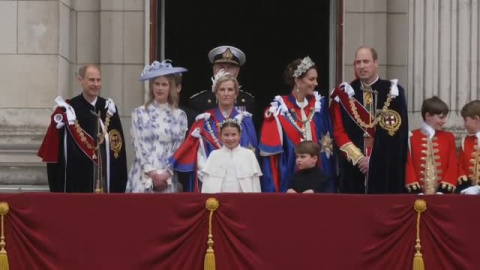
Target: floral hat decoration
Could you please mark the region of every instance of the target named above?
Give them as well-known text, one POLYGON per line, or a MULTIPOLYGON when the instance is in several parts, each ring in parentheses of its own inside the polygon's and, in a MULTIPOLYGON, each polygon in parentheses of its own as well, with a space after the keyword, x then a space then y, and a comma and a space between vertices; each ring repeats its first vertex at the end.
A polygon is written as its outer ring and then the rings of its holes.
POLYGON ((139 79, 140 81, 144 81, 169 74, 182 73, 187 71, 188 70, 182 67, 173 67, 171 63, 171 60, 165 60, 161 62, 157 61, 155 61, 150 65, 146 65, 139 79))
POLYGON ((220 79, 226 76, 234 76, 230 73, 224 71, 226 70, 222 69, 216 73, 214 77, 211 78, 212 84, 212 92, 215 92, 215 88, 217 84, 220 79))

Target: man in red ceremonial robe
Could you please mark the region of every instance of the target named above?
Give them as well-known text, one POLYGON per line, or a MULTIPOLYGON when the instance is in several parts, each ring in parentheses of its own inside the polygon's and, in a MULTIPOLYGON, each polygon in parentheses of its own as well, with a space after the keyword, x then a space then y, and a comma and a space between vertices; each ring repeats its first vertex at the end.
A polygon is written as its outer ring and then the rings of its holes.
POLYGON ((340 172, 339 191, 345 193, 362 193, 366 194, 399 193, 404 192, 404 183, 408 136, 408 124, 406 103, 404 89, 394 80, 389 81, 380 79, 378 75, 378 61, 375 49, 367 47, 360 47, 355 53, 355 72, 359 78, 350 83, 343 83, 333 91, 331 95, 332 101, 330 107, 334 130, 334 139, 341 152, 339 159, 340 172))
POLYGON ((78 80, 83 90, 81 94, 69 100, 64 101, 61 97, 57 97, 55 110, 51 117, 51 123, 38 154, 47 165, 48 180, 51 192, 124 192, 126 187, 127 175, 125 147, 125 142, 122 128, 117 108, 111 99, 106 99, 99 96, 101 88, 101 76, 99 68, 93 65, 88 65, 80 68, 78 80))

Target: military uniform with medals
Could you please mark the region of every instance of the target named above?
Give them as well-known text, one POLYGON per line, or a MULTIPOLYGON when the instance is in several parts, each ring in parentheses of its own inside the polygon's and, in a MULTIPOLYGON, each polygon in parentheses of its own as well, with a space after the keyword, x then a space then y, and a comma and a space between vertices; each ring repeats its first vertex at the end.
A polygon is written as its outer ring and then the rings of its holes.
POLYGON ((357 79, 350 84, 344 83, 334 89, 331 96, 332 100, 330 107, 334 130, 334 139, 341 152, 339 156, 340 192, 347 193, 363 193, 367 194, 398 193, 404 192, 405 168, 408 144, 408 126, 407 109, 404 89, 394 80, 390 81, 378 79, 368 86, 357 79), (360 160, 366 156, 370 157, 368 173, 366 175, 361 172, 357 165, 360 160))
MULTIPOLYGON (((193 95, 189 99, 188 104, 189 102, 189 107, 199 114, 217 107, 215 94, 209 90, 205 90, 193 95)), ((246 111, 254 113, 255 103, 254 96, 247 92, 240 89, 239 94, 237 98, 235 107, 237 110, 246 111)))
MULTIPOLYGON (((209 54, 209 59, 212 64, 223 63, 236 65, 240 67, 245 63, 245 54, 240 50, 232 46, 221 46, 211 50, 209 54)), ((188 102, 189 107, 194 110, 199 114, 217 107, 215 94, 210 90, 204 90, 191 96, 188 102)), ((255 113, 255 100, 252 94, 244 90, 240 89, 239 94, 236 100, 235 107, 238 110, 243 111, 247 111, 251 113, 255 113)))

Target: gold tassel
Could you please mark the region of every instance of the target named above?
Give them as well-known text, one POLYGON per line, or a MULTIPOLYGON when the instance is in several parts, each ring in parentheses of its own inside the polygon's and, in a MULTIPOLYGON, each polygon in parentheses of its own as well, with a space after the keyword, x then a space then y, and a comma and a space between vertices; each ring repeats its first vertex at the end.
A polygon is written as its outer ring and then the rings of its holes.
POLYGON ((416 252, 413 259, 413 270, 424 270, 425 268, 424 263, 423 256, 420 250, 421 250, 420 237, 420 223, 421 213, 425 211, 426 211, 427 205, 425 201, 420 199, 419 199, 415 201, 414 208, 417 213, 416 235, 416 242, 415 246, 416 252))
POLYGON ((1 202, 0 205, 1 225, 0 249, 0 270, 9 270, 9 264, 8 259, 7 252, 5 248, 6 245, 4 231, 4 217, 9 211, 9 207, 8 203, 4 202, 1 202))
POLYGON ((213 242, 212 227, 212 220, 214 211, 219 207, 219 203, 217 199, 215 198, 209 198, 206 202, 206 208, 210 211, 209 218, 209 231, 207 243, 208 247, 206 253, 204 263, 204 270, 215 270, 215 256, 213 247, 214 241, 213 242))

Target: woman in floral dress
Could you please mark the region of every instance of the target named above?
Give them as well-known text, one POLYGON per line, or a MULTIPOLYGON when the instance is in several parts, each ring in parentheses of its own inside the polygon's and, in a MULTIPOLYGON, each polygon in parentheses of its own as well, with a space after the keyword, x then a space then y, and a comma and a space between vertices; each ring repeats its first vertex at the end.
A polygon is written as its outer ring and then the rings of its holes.
POLYGON ((178 109, 178 95, 181 83, 181 73, 188 70, 180 67, 172 67, 171 63, 167 61, 160 62, 156 61, 145 67, 140 78, 141 81, 150 80, 149 100, 143 105, 135 109, 132 113, 132 122, 131 133, 135 157, 129 174, 126 192, 140 193, 153 192, 162 192, 166 193, 182 191, 176 176, 169 165, 169 160, 184 140, 187 129, 187 117, 184 111, 178 109))

